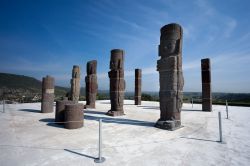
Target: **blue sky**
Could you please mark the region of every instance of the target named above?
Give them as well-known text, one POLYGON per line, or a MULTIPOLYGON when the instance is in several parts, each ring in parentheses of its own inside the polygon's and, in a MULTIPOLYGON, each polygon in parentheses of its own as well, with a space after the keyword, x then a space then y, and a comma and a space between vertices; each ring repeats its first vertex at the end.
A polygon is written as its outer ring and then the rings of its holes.
POLYGON ((70 86, 69 82, 73 65, 80 65, 82 74, 81 85, 85 86, 84 79, 86 72, 86 62, 95 58, 98 62, 98 75, 99 89, 108 89, 109 81, 107 72, 109 71, 110 50, 116 48, 125 49, 125 67, 126 91, 134 91, 134 68, 141 68, 143 75, 143 91, 159 91, 159 73, 155 70, 158 57, 158 47, 160 35, 160 27, 173 22, 179 23, 184 28, 183 55, 183 66, 185 83, 183 91, 201 91, 200 58, 210 58, 212 65, 212 87, 214 92, 245 92, 250 93, 250 23, 250 1, 245 0, 192 0, 188 1, 184 0, 84 0, 22 0, 0 0, 0 72, 5 72, 32 76, 39 79, 48 74, 55 77, 57 85, 70 86))

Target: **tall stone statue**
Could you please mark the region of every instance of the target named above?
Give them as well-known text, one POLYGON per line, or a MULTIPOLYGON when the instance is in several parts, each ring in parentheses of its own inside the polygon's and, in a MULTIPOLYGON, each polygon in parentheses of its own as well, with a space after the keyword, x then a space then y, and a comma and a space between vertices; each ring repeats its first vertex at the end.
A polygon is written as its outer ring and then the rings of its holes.
POLYGON ((202 85, 202 110, 205 111, 212 111, 212 101, 211 84, 211 73, 210 60, 208 57, 207 59, 202 59, 201 62, 202 85))
POLYGON ((110 94, 111 108, 112 109, 107 112, 107 115, 113 116, 117 116, 124 115, 123 105, 125 85, 124 74, 124 51, 120 49, 113 49, 115 50, 111 50, 110 70, 108 74, 110 79, 110 94))
POLYGON ((53 112, 54 100, 54 78, 50 76, 47 75, 46 77, 43 77, 42 82, 42 94, 41 111, 43 113, 49 113, 53 112))
POLYGON ((135 69, 135 93, 134 97, 135 105, 141 105, 141 75, 142 77, 141 69, 135 69))
POLYGON ((97 92, 98 87, 97 80, 96 69, 97 71, 97 62, 96 60, 92 60, 92 61, 87 62, 87 76, 85 78, 86 88, 85 86, 86 94, 86 103, 85 108, 95 108, 95 104, 97 92))
POLYGON ((76 65, 74 65, 73 68, 72 73, 71 86, 70 99, 73 101, 78 102, 80 94, 80 67, 76 65))
POLYGON ((159 49, 159 55, 161 59, 157 61, 157 70, 159 71, 160 87, 159 98, 160 96, 160 118, 155 125, 156 127, 168 130, 173 130, 177 129, 181 127, 181 113, 184 81, 182 69, 182 38, 183 32, 181 26, 177 24, 174 23, 163 26, 161 29, 161 33, 159 49))

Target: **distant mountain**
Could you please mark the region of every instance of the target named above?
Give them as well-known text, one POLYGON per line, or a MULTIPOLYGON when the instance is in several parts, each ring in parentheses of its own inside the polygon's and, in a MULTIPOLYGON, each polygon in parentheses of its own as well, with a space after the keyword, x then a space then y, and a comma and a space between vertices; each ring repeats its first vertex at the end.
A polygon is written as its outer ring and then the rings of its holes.
MULTIPOLYGON (((28 96, 30 97, 36 95, 41 95, 42 82, 32 77, 21 75, 12 74, 6 73, 0 73, 0 96, 6 95, 16 97, 24 96, 28 96)), ((65 96, 66 94, 69 90, 69 88, 62 87, 58 86, 55 86, 55 95, 58 96, 65 96)))

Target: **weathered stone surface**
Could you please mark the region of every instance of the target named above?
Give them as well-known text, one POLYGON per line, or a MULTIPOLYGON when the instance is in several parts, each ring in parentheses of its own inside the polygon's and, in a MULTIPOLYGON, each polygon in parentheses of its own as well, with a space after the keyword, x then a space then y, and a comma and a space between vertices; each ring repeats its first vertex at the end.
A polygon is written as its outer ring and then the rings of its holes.
POLYGON ((65 112, 64 110, 65 114, 64 116, 65 120, 64 127, 67 129, 77 129, 83 127, 83 125, 84 113, 82 109, 83 109, 83 104, 79 104, 80 103, 76 104, 69 104, 65 106, 65 112))
POLYGON ((119 49, 113 49, 115 50, 111 50, 110 70, 108 74, 109 74, 110 82, 110 94, 111 108, 112 109, 107 112, 107 115, 113 116, 117 116, 124 115, 123 105, 124 95, 125 86, 124 73, 124 51, 119 49))
POLYGON ((211 72, 210 59, 208 58, 201 60, 201 67, 202 83, 202 110, 205 111, 212 111, 212 101, 211 84, 211 72))
POLYGON ((85 108, 95 108, 95 104, 97 92, 98 89, 97 78, 96 72, 97 68, 97 61, 95 60, 91 61, 90 60, 87 64, 87 76, 85 78, 86 88, 85 86, 86 94, 86 103, 85 108))
POLYGON ((62 122, 65 122, 64 113, 65 115, 65 106, 69 104, 74 104, 74 101, 67 100, 64 100, 60 101, 56 101, 56 107, 55 118, 55 122, 59 122, 57 123, 63 125, 64 123, 62 122))
POLYGON ((70 100, 77 102, 79 101, 80 91, 80 67, 75 65, 73 67, 72 74, 71 85, 70 100))
POLYGON ((54 100, 54 78, 49 76, 45 76, 47 77, 43 77, 42 82, 42 94, 41 111, 43 113, 49 113, 53 112, 54 100))
POLYGON ((141 85, 142 79, 141 81, 142 74, 141 69, 135 69, 135 93, 134 97, 135 105, 141 105, 141 85))
POLYGON ((159 77, 160 83, 160 90, 159 94, 160 100, 160 118, 155 125, 156 127, 168 130, 174 130, 181 127, 181 112, 183 93, 184 80, 182 70, 182 38, 183 32, 181 26, 174 23, 166 25, 161 28, 161 33, 159 49, 159 55, 161 59, 157 61, 157 70, 159 71, 160 79, 159 77))

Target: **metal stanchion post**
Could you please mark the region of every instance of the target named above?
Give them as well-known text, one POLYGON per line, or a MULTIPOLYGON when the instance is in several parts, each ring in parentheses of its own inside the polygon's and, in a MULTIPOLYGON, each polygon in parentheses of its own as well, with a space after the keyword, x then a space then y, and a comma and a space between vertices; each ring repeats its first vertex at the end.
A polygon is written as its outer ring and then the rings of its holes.
POLYGON ((226 99, 226 108, 227 118, 228 120, 228 103, 226 99))
POLYGON ((98 159, 97 157, 94 161, 97 163, 101 163, 105 161, 105 159, 106 158, 102 157, 102 119, 99 119, 99 152, 98 159))
POLYGON ((5 113, 5 100, 3 100, 3 113, 5 113))
POLYGON ((192 99, 192 109, 193 107, 193 97, 192 99))
POLYGON ((221 112, 218 112, 219 124, 219 131, 220 141, 218 142, 222 142, 222 129, 221 116, 221 112))

